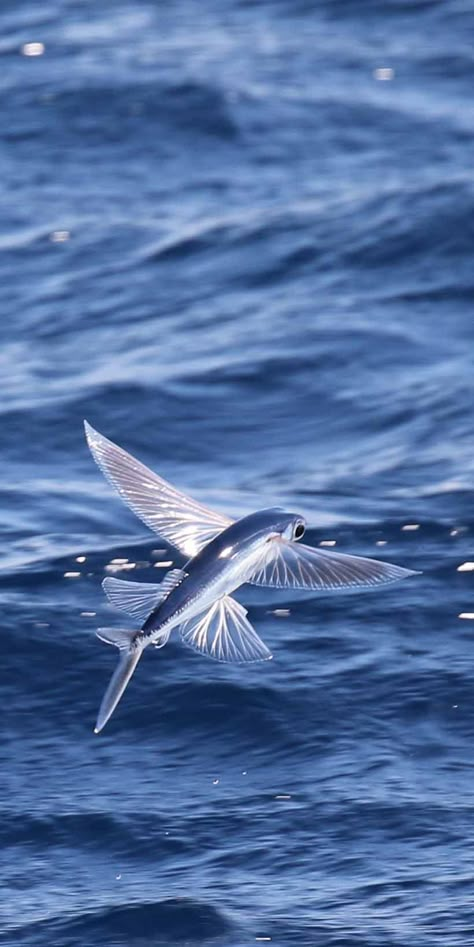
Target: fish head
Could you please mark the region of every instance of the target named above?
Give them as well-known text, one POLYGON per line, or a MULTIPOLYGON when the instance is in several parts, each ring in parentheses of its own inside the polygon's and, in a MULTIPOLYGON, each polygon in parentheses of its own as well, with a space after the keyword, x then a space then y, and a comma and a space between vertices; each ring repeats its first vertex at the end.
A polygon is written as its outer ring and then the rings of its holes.
POLYGON ((275 533, 285 539, 291 541, 296 541, 302 538, 305 532, 306 526, 306 520, 299 514, 289 512, 278 508, 273 511, 275 515, 274 519, 275 533))
POLYGON ((274 541, 282 540, 291 541, 298 540, 303 536, 305 529, 305 519, 299 514, 289 512, 281 508, 270 508, 257 511, 238 520, 225 530, 212 542, 207 547, 203 554, 207 557, 212 554, 219 559, 232 560, 240 560, 242 556, 261 554, 263 546, 274 541))

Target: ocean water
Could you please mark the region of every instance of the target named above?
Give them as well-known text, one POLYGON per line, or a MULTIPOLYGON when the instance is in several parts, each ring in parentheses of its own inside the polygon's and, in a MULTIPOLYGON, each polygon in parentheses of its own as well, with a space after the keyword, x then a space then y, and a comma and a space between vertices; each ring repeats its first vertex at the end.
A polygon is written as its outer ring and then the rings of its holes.
POLYGON ((152 947, 156 944, 297 947, 468 947, 474 941, 474 570, 474 419, 473 347, 474 339, 474 5, 469 2, 238 0, 91 2, 18 0, 1 4, 0 192, 1 542, 0 943, 14 947, 152 947), (149 649, 114 716, 100 737, 93 734, 96 712, 116 658, 95 636, 96 625, 124 622, 103 599, 104 574, 155 582, 178 557, 125 508, 93 463, 82 434, 83 418, 193 496, 235 517, 277 503, 307 516, 309 543, 334 542, 336 550, 388 559, 424 573, 378 593, 316 596, 245 587, 238 594, 275 659, 259 667, 229 667, 204 659, 174 641, 158 653, 149 649))

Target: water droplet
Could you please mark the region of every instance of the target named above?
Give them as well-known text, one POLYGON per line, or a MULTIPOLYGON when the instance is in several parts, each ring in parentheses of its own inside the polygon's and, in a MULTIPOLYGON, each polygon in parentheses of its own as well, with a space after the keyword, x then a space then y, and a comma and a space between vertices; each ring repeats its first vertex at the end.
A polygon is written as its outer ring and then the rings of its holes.
POLYGON ((395 74, 394 69, 390 67, 384 67, 380 68, 376 68, 373 72, 374 78, 378 81, 389 81, 393 79, 395 74))
POLYGON ((70 237, 70 232, 65 230, 61 231, 53 231, 49 236, 50 242, 55 243, 63 243, 68 241, 70 237))
POLYGON ((21 48, 21 53, 25 56, 30 57, 41 56, 45 51, 45 47, 43 43, 39 42, 31 42, 23 44, 21 48))

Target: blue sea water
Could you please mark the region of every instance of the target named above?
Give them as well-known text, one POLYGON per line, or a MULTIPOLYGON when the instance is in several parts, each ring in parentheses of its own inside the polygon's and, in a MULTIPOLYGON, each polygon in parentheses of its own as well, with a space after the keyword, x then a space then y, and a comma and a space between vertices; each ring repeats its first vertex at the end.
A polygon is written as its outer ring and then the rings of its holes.
POLYGON ((309 0, 122 2, 5 0, 0 9, 1 119, 0 185, 1 543, 0 943, 22 947, 138 947, 181 944, 243 947, 264 941, 278 947, 467 947, 474 942, 474 599, 473 580, 474 420, 473 346, 474 340, 474 7, 471 2, 309 0), (277 503, 306 515, 309 541, 423 570, 423 574, 377 593, 319 597, 246 587, 238 595, 275 659, 259 667, 230 667, 207 661, 173 641, 161 652, 147 652, 116 713, 100 737, 91 732, 116 656, 95 638, 95 626, 122 620, 105 602, 100 583, 105 574, 155 582, 178 557, 128 512, 94 465, 83 438, 83 417, 174 483, 233 517, 277 503))

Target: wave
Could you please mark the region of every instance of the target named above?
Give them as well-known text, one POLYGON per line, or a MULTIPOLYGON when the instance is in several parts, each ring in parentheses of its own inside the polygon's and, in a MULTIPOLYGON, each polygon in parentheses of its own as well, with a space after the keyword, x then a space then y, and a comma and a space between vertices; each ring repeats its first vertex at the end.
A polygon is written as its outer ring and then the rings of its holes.
POLYGON ((137 947, 144 945, 150 947, 154 944, 186 943, 192 945, 224 938, 230 933, 232 926, 224 914, 210 904, 183 897, 166 899, 155 902, 134 903, 106 906, 67 917, 59 916, 14 929, 15 944, 26 942, 32 947, 50 943, 67 943, 69 947, 83 947, 84 943, 102 944, 111 947, 121 944, 137 947))
POLYGON ((28 90, 21 90, 17 94, 22 100, 22 109, 14 115, 5 132, 7 140, 13 143, 35 138, 38 147, 52 137, 56 147, 76 144, 81 147, 87 145, 122 147, 134 151, 134 140, 137 133, 148 140, 161 142, 172 135, 176 147, 180 139, 192 141, 196 136, 202 135, 231 142, 239 136, 238 128, 222 90, 214 85, 196 80, 164 82, 157 78, 152 82, 140 84, 92 85, 86 82, 75 88, 52 90, 49 82, 43 89, 45 96, 42 113, 38 113, 38 99, 28 90))

